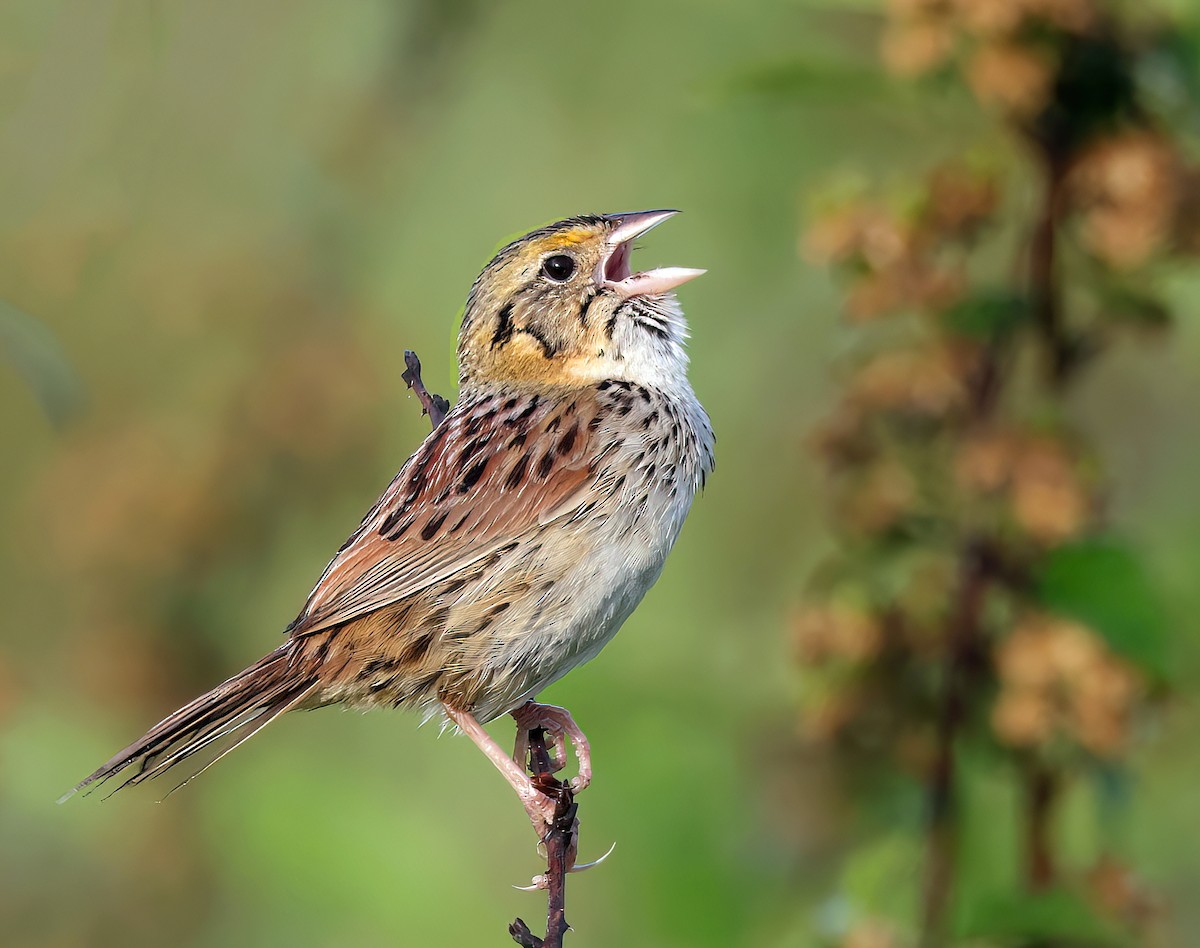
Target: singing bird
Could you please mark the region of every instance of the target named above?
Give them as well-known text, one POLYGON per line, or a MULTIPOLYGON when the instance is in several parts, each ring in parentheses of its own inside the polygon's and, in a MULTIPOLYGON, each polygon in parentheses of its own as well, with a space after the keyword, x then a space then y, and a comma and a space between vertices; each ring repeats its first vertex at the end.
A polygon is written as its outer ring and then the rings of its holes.
POLYGON ((454 726, 473 740, 515 788, 535 826, 549 823, 555 805, 524 772, 521 736, 540 725, 553 737, 559 767, 569 738, 579 760, 573 789, 582 790, 592 777, 587 740, 565 709, 535 703, 538 692, 599 652, 655 582, 697 493, 713 467, 714 432, 687 378, 686 323, 673 290, 704 271, 670 267, 634 273, 630 267, 632 241, 677 212, 654 211, 571 217, 533 231, 502 248, 475 281, 468 297, 458 343, 460 399, 409 459, 325 569, 281 647, 173 713, 81 782, 74 790, 120 775, 124 786, 149 780, 184 762, 197 774, 285 712, 340 703, 358 708, 407 707, 454 726), (509 712, 519 725, 516 753, 500 748, 480 725, 509 712))

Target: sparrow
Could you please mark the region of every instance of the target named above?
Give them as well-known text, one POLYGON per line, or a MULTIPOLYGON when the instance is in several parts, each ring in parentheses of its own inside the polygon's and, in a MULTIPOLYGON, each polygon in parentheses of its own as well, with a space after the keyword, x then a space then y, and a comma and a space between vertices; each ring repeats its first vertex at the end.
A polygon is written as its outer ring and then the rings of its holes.
POLYGON ((651 587, 714 463, 714 432, 687 379, 687 324, 673 290, 706 271, 676 267, 631 271, 632 241, 677 212, 653 211, 572 217, 537 229, 503 247, 478 276, 468 296, 458 341, 459 400, 413 454, 327 566, 279 648, 165 718, 66 794, 120 776, 120 787, 142 783, 186 762, 191 779, 285 712, 331 705, 410 708, 468 735, 513 786, 535 826, 549 824, 556 803, 536 788, 524 768, 524 739, 531 727, 545 727, 561 770, 569 738, 579 760, 573 790, 582 790, 592 778, 587 739, 566 710, 535 702, 540 691, 601 651, 651 587), (509 712, 519 724, 515 753, 502 749, 481 726, 509 712))

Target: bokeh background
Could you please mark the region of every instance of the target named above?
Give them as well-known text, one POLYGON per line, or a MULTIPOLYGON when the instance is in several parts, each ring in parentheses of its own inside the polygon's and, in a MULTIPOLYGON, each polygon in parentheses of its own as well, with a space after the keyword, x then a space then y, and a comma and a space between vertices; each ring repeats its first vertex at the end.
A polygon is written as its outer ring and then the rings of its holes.
MULTIPOLYGON (((843 945, 861 917, 907 914, 921 881, 920 797, 901 789, 864 815, 837 792, 834 776, 800 741, 800 686, 790 629, 811 569, 833 545, 809 435, 835 396, 835 365, 850 344, 835 278, 797 253, 811 194, 841 174, 898 180, 995 133, 968 100, 913 86, 877 65, 883 13, 876 3, 703 0, 585 4, 293 0, 289 3, 12 0, 0 6, 0 499, 0 916, 6 945, 504 945, 504 926, 518 913, 540 929, 543 898, 510 889, 539 869, 526 821, 507 788, 472 746, 400 713, 290 715, 160 806, 162 788, 53 803, 67 788, 165 713, 273 647, 330 555, 428 429, 400 380, 405 347, 421 353, 430 389, 453 395, 455 326, 469 284, 494 248, 517 233, 569 213, 678 206, 686 212, 643 242, 641 262, 710 268, 681 294, 693 328, 693 381, 718 431, 718 467, 658 585, 605 653, 544 696, 569 706, 591 737, 598 779, 582 801, 584 858, 618 845, 607 865, 570 881, 568 912, 578 946, 843 945)), ((1168 342, 1127 347, 1106 360, 1072 396, 1071 410, 1104 457, 1111 523, 1138 546, 1171 631, 1170 694, 1145 724, 1116 801, 1100 807, 1081 777, 1063 804, 1064 859, 1082 866, 1113 847, 1155 894, 1172 944, 1200 938, 1199 707, 1197 703, 1200 515, 1196 492, 1200 276, 1181 265, 1159 287, 1181 315, 1168 342)), ((1200 51, 1188 2, 1154 2, 1153 11, 1177 18, 1181 47, 1200 51)), ((965 860, 1008 866, 1006 842, 978 831, 965 860)), ((977 823, 1001 820, 1011 802, 998 778, 977 823)), ((859 948, 905 943, 870 928, 859 948)))

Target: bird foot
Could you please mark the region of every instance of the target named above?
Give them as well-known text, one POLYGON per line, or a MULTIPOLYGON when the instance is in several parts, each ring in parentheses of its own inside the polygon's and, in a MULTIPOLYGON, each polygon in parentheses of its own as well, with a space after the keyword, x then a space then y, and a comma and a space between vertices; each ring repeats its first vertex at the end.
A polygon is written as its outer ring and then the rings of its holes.
POLYGON ((523 769, 528 759, 529 745, 529 732, 537 728, 543 729, 551 740, 551 772, 558 772, 566 765, 565 739, 570 739, 579 762, 579 773, 567 782, 573 792, 580 792, 590 784, 592 777, 589 742, 568 711, 561 707, 529 701, 511 712, 517 726, 517 735, 513 758, 523 769))

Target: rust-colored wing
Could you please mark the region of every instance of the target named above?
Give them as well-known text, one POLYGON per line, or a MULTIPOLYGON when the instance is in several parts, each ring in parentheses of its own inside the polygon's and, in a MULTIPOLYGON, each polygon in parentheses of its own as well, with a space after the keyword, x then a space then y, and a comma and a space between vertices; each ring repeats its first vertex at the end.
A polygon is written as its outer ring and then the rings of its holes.
POLYGON ((605 451, 597 436, 599 404, 585 392, 566 401, 534 395, 488 397, 456 406, 404 466, 360 526, 326 568, 302 612, 289 629, 293 635, 303 635, 344 623, 409 597, 480 562, 530 532, 585 505, 605 451))

